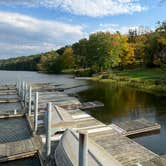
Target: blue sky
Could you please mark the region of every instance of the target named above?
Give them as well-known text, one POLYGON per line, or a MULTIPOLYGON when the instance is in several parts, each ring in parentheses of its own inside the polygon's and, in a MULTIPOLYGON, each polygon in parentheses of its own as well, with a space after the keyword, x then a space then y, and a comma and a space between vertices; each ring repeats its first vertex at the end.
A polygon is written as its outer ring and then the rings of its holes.
POLYGON ((5 59, 11 57, 21 56, 35 54, 51 50, 56 49, 67 44, 71 44, 82 38, 87 37, 91 33, 98 31, 107 31, 114 32, 119 31, 124 34, 127 33, 129 28, 138 28, 140 25, 150 29, 155 29, 157 21, 162 21, 166 20, 166 1, 162 0, 0 0, 0 59, 5 59))

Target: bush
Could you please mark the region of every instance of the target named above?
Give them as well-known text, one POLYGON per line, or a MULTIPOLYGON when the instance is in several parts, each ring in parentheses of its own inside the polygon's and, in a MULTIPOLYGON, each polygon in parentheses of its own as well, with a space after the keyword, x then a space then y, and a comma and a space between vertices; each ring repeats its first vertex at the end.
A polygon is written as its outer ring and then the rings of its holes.
POLYGON ((110 79, 109 74, 104 74, 103 76, 102 74, 102 79, 109 79, 109 77, 110 79))
POLYGON ((75 76, 80 77, 89 77, 93 75, 93 74, 92 70, 88 68, 89 69, 79 69, 75 71, 75 76))

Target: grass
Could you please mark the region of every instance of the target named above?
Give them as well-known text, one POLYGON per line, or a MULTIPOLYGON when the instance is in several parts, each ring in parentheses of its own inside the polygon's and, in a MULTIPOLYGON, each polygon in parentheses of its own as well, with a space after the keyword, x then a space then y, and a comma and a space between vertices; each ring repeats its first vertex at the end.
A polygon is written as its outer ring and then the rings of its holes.
POLYGON ((138 88, 143 90, 150 91, 158 92, 163 94, 166 95, 166 70, 156 69, 142 69, 138 70, 139 69, 135 70, 118 71, 114 71, 108 74, 102 75, 96 76, 98 77, 93 77, 92 80, 105 82, 109 82, 118 84, 123 85, 127 85, 138 88))
POLYGON ((130 70, 116 73, 117 76, 126 77, 130 79, 136 80, 151 81, 158 81, 156 80, 164 82, 166 81, 166 71, 159 69, 142 69, 140 70, 130 70))
POLYGON ((62 69, 62 74, 72 74, 76 71, 73 69, 64 69, 63 71, 62 69))

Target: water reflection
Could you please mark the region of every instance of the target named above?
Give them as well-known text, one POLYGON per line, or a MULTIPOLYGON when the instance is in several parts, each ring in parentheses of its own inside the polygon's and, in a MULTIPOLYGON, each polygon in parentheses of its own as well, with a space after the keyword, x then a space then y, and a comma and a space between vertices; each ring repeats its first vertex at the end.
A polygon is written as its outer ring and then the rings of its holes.
POLYGON ((16 83, 16 81, 20 79, 25 81, 28 82, 37 82, 48 83, 46 82, 52 83, 63 84, 68 86, 72 85, 72 86, 80 84, 82 84, 86 81, 82 80, 75 80, 72 75, 61 75, 49 74, 51 75, 36 72, 22 71, 0 71, 0 84, 12 83, 16 83))
POLYGON ((166 137, 166 97, 160 96, 155 95, 140 91, 136 89, 127 87, 120 87, 113 85, 109 83, 89 83, 91 87, 87 90, 79 93, 79 95, 80 99, 86 101, 93 100, 97 100, 102 101, 105 105, 105 107, 101 109, 97 109, 90 112, 88 112, 98 119, 107 124, 117 121, 122 121, 141 118, 143 117, 151 121, 160 123, 161 125, 161 131, 159 134, 147 136, 143 136, 138 138, 133 139, 142 144, 146 147, 157 153, 162 154, 166 153, 166 141, 165 143, 166 137))

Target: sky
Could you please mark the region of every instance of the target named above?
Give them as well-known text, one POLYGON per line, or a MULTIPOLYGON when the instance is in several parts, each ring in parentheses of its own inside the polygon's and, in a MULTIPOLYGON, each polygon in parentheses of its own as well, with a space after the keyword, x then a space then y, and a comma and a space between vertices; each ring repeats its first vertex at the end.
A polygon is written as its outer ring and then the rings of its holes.
POLYGON ((109 31, 112 33, 119 31, 123 34, 127 34, 128 29, 135 28, 142 26, 154 30, 158 21, 166 21, 166 0, 0 0, 0 59, 4 59, 12 57, 32 55, 57 49, 65 45, 69 45, 77 41, 82 38, 88 38, 89 34, 99 31, 109 31))

